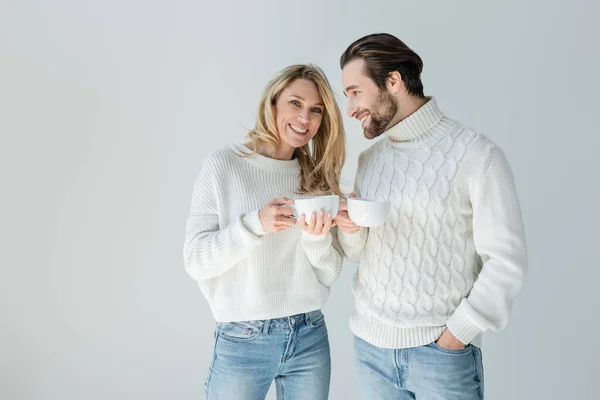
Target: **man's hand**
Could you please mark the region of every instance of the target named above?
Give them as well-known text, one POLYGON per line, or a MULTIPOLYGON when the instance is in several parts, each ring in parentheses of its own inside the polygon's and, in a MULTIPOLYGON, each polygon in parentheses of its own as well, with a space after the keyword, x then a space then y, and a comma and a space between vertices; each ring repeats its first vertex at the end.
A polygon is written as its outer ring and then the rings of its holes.
MULTIPOLYGON (((349 234, 353 234, 359 231, 360 227, 355 224, 350 218, 348 214, 348 206, 347 201, 341 201, 339 206, 339 210, 337 215, 334 221, 337 225, 344 233, 349 234)), ((348 197, 354 198, 357 196, 352 192, 348 197)))
POLYGON ((460 350, 465 348, 465 344, 464 344, 459 340, 446 328, 442 334, 435 343, 442 348, 453 350, 460 350))

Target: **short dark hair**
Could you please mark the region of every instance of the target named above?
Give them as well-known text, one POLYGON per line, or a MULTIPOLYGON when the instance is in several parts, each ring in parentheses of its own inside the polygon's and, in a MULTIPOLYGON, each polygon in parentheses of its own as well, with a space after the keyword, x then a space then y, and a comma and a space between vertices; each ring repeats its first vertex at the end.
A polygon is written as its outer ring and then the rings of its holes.
POLYGON ((409 94, 420 98, 424 98, 423 86, 420 76, 423 69, 423 63, 420 57, 402 41, 393 35, 385 33, 377 33, 362 37, 351 44, 342 55, 340 59, 340 67, 343 69, 346 64, 355 59, 360 58, 364 60, 366 72, 380 89, 384 89, 386 84, 386 80, 391 72, 398 71, 400 74, 409 94))

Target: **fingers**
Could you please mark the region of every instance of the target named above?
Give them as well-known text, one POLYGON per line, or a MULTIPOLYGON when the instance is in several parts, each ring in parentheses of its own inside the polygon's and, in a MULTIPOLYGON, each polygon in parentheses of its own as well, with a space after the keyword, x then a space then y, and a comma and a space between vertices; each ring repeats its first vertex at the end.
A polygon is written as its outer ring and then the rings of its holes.
POLYGON ((314 234, 316 224, 317 220, 316 215, 313 213, 311 218, 308 224, 308 233, 314 234))
POLYGON ((319 211, 317 214, 313 214, 308 224, 306 222, 306 218, 303 214, 300 219, 300 224, 303 230, 312 235, 326 235, 329 233, 332 226, 336 226, 333 221, 331 213, 328 213, 326 217, 323 211, 319 211))
MULTIPOLYGON (((339 210, 342 211, 347 211, 348 209, 348 204, 347 200, 341 200, 339 204, 339 210)), ((357 197, 355 193, 350 193, 348 196, 348 198, 355 198, 357 197)))
POLYGON ((296 219, 294 217, 290 217, 283 215, 279 215, 275 217, 275 223, 282 226, 291 227, 295 226, 297 223, 296 219))
POLYGON ((343 227, 339 225, 338 224, 339 229, 343 232, 347 234, 352 235, 358 232, 360 229, 359 227, 353 228, 347 227, 343 227))
POLYGON ((295 223, 292 225, 281 223, 277 223, 277 222, 273 224, 274 230, 274 232, 281 232, 289 229, 296 225, 295 224, 295 223))
POLYGON ((303 213, 300 218, 299 222, 301 229, 307 232, 307 233, 311 233, 309 231, 309 226, 306 222, 306 217, 303 213))
POLYGON ((351 221, 345 221, 339 220, 336 224, 342 228, 351 229, 357 229, 358 231, 359 227, 356 224, 351 221))
POLYGON ((274 232, 277 233, 282 232, 286 230, 290 229, 290 226, 280 225, 274 225, 274 232))
POLYGON ((325 216, 323 211, 319 211, 317 216, 317 220, 315 224, 315 228, 322 228, 323 225, 325 221, 325 216))
POLYGON ((327 217, 320 233, 322 235, 327 235, 330 231, 331 228, 333 224, 333 221, 331 213, 329 213, 328 212, 327 217))
POLYGON ((281 197, 270 200, 272 201, 268 204, 276 205, 281 206, 279 205, 293 204, 294 202, 294 200, 286 197, 281 197))
POLYGON ((344 224, 338 221, 337 226, 345 232, 353 231, 351 232, 358 231, 359 227, 353 224, 344 224))
POLYGON ((341 227, 348 228, 353 228, 357 226, 354 223, 346 221, 341 220, 337 220, 337 225, 341 227))
POLYGON ((339 214, 336 217, 337 226, 344 232, 350 234, 356 233, 360 229, 349 217, 347 211, 337 213, 339 214))
MULTIPOLYGON (((291 207, 287 207, 281 202, 288 201, 294 201, 283 197, 274 200, 269 204, 270 217, 275 231, 279 232, 299 224, 302 229, 308 233, 314 235, 325 235, 329 234, 332 227, 343 224, 348 225, 349 230, 351 226, 355 226, 350 220, 340 222, 333 219, 331 213, 326 214, 322 211, 312 214, 308 223, 307 218, 303 213, 298 220, 293 216, 295 210, 291 207)), ((342 219, 344 213, 342 211, 342 219)))
POLYGON ((342 211, 347 211, 348 209, 348 205, 347 201, 340 201, 339 206, 339 212, 342 211))
POLYGON ((292 216, 294 215, 294 209, 291 207, 283 205, 278 205, 277 208, 277 213, 281 215, 292 216))
POLYGON ((302 229, 305 230, 306 230, 306 218, 304 214, 302 214, 300 218, 299 223, 302 229))
POLYGON ((313 214, 313 218, 311 220, 311 224, 313 228, 311 233, 314 235, 321 235, 322 233, 323 228, 324 224, 324 213, 323 211, 319 211, 316 216, 313 214), (313 223, 314 220, 314 225, 313 223))
POLYGON ((352 220, 350 219, 348 214, 347 211, 339 211, 337 215, 335 220, 338 224, 339 225, 346 225, 353 224, 352 220))
POLYGON ((300 218, 300 225, 303 230, 310 234, 314 234, 316 222, 316 215, 313 213, 308 224, 306 221, 306 217, 303 213, 300 218))

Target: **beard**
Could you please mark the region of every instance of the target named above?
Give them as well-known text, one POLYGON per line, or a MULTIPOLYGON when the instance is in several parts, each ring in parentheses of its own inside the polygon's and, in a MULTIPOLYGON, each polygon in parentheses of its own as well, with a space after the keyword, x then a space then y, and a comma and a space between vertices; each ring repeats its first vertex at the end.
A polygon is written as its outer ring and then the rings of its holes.
POLYGON ((371 115, 370 116, 371 120, 369 126, 364 131, 364 136, 368 139, 375 139, 388 129, 390 123, 397 113, 398 109, 398 105, 396 100, 390 93, 385 90, 381 90, 380 94, 370 111, 371 115))

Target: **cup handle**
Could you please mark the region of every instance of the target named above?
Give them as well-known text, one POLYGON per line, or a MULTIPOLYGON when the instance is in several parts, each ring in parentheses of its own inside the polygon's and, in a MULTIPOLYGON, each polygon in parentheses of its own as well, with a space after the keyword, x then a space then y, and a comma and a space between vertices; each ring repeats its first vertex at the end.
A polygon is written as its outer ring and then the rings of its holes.
POLYGON ((293 213, 294 218, 299 219, 298 213, 296 208, 295 205, 296 204, 289 204, 288 207, 292 208, 294 211, 294 215, 293 213))

